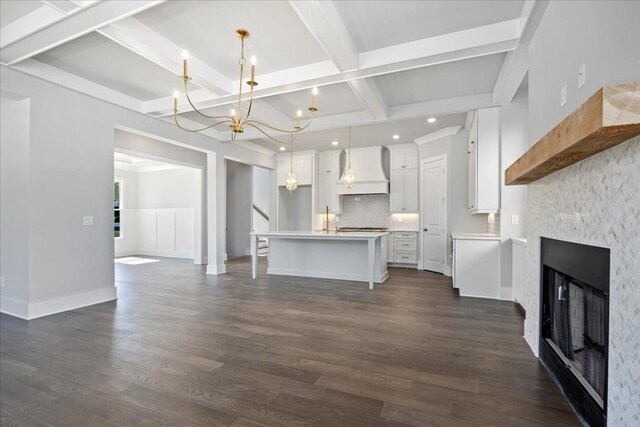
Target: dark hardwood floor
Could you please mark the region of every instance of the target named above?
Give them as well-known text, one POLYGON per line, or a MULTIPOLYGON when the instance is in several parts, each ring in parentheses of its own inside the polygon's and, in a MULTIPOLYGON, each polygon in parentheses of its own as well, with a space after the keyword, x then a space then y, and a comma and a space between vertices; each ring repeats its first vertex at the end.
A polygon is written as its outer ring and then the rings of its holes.
POLYGON ((457 297, 447 277, 415 270, 391 269, 389 281, 370 292, 364 283, 266 276, 264 263, 258 281, 251 280, 249 258, 230 262, 226 276, 206 276, 203 269, 186 260, 161 259, 158 263, 116 266, 119 300, 27 322, 4 315, 0 319, 0 393, 2 425, 54 426, 147 425, 227 425, 242 426, 275 425, 369 426, 388 425, 562 425, 578 425, 578 421, 554 383, 522 339, 522 320, 513 303, 457 297))

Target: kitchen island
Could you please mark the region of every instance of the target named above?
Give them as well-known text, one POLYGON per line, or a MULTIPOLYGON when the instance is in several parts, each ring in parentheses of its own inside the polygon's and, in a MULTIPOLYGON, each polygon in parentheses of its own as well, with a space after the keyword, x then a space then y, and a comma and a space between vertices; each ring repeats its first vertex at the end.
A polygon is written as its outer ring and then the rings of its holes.
POLYGON ((269 240, 268 266, 267 274, 310 277, 369 282, 369 288, 373 289, 374 283, 383 283, 387 278, 387 232, 319 232, 282 231, 280 232, 251 232, 252 272, 254 280, 257 274, 258 254, 258 239, 264 238, 269 240))

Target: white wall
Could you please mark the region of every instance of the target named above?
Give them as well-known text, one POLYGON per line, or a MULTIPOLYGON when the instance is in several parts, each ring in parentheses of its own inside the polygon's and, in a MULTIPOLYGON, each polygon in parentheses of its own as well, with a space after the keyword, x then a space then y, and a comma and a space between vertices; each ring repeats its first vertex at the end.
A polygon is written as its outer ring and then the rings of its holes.
POLYGON ((0 275, 4 287, 0 288, 0 301, 2 312, 26 317, 28 309, 29 287, 29 265, 28 260, 29 246, 29 224, 28 219, 29 209, 28 162, 30 147, 29 140, 30 124, 30 100, 16 100, 1 96, 0 101, 0 172, 1 197, 0 204, 0 275))
POLYGON ((200 196, 194 182, 199 176, 194 169, 183 167, 178 167, 174 169, 154 171, 146 171, 138 173, 138 192, 137 207, 140 209, 191 208, 195 208, 197 201, 200 196))
POLYGON ((250 254, 250 238, 252 215, 252 170, 251 166, 230 160, 226 160, 227 189, 226 206, 227 229, 226 250, 228 259, 236 258, 250 254))
POLYGON ((526 229, 527 211, 526 207, 527 197, 527 186, 504 186, 505 170, 516 160, 529 149, 528 121, 528 88, 525 81, 510 103, 501 107, 500 111, 501 133, 501 208, 499 218, 501 242, 501 285, 500 298, 508 300, 513 298, 512 285, 512 237, 526 237, 526 229), (512 224, 512 215, 518 215, 518 224, 512 224))
POLYGON ((215 199, 218 194, 224 194, 225 177, 217 174, 218 160, 226 156, 232 156, 248 163, 273 168, 274 157, 250 150, 238 144, 220 143, 200 134, 187 133, 176 128, 174 124, 146 116, 35 78, 3 66, 0 69, 0 84, 2 92, 9 92, 30 100, 31 110, 30 159, 20 166, 29 170, 29 207, 28 211, 29 235, 28 256, 29 272, 29 317, 35 317, 116 298, 113 264, 114 244, 112 222, 112 204, 114 133, 115 128, 128 130, 169 142, 174 141, 206 153, 215 175, 207 177, 209 201, 215 209, 209 209, 209 257, 215 257, 206 271, 216 274, 224 271, 224 200, 216 204, 215 199), (94 217, 94 226, 82 226, 82 218, 86 214, 94 217))
POLYGON ((421 160, 445 154, 447 155, 448 213, 447 248, 446 266, 451 268, 451 247, 452 243, 449 237, 451 232, 486 232, 487 215, 483 214, 471 215, 468 211, 467 196, 468 175, 467 146, 468 130, 463 128, 456 135, 444 137, 419 146, 419 156, 421 160))
MULTIPOLYGON (((540 236, 611 248, 609 364, 608 401, 608 424, 612 426, 636 426, 640 415, 638 395, 640 348, 640 262, 640 223, 637 207, 640 203, 640 138, 635 139, 548 176, 528 186, 528 212, 527 229, 528 241, 525 292, 525 337, 536 354, 538 349, 540 272, 540 236)), ((550 2, 530 46, 529 93, 530 143, 536 142, 602 86, 625 82, 640 81, 640 51, 637 44, 640 39, 640 2, 591 1, 587 2, 550 2), (581 64, 586 64, 586 87, 577 89, 577 71, 581 64), (567 104, 561 108, 559 104, 560 87, 567 83, 567 104)))

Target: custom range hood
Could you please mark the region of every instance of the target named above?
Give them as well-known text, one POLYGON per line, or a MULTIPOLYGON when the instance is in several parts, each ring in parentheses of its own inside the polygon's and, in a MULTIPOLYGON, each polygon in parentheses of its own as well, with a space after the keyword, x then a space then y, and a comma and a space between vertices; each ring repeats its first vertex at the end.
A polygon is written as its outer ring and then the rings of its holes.
MULTIPOLYGON (((356 176, 356 181, 352 188, 346 188, 342 176, 338 183, 337 194, 341 195, 360 194, 389 194, 389 180, 386 172, 389 167, 389 160, 388 151, 385 147, 377 146, 378 147, 351 148, 351 164, 356 176)), ((346 160, 348 165, 348 157, 346 160)))

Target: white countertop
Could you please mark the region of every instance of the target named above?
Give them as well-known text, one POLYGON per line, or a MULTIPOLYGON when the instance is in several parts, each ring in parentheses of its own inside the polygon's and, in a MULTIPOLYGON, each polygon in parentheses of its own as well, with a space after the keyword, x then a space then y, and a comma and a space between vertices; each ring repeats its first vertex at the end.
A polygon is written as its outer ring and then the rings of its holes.
POLYGON ((516 244, 518 244, 526 247, 528 243, 526 238, 524 238, 512 237, 511 240, 516 244))
POLYGON ((251 235, 270 238, 280 238, 329 239, 358 240, 362 240, 384 236, 389 234, 389 232, 338 232, 332 231, 328 232, 320 231, 279 231, 277 232, 253 232, 251 235))
POLYGON ((501 240, 501 237, 498 235, 487 233, 469 233, 451 232, 452 239, 469 240, 501 240))

